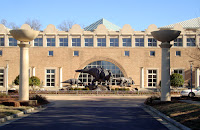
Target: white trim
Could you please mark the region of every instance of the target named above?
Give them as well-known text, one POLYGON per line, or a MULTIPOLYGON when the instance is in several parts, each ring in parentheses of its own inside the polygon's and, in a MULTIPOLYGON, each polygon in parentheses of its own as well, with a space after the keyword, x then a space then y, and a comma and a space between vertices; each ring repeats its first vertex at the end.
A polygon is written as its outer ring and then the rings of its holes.
POLYGON ((44 80, 45 78, 44 83, 44 87, 51 88, 55 88, 56 86, 56 77, 57 67, 45 67, 44 70, 44 76, 45 76, 44 80), (47 81, 46 76, 46 70, 49 69, 54 69, 55 71, 55 86, 54 87, 52 86, 46 86, 46 79, 47 81))
POLYGON ((1 87, 6 87, 6 73, 5 72, 6 68, 4 67, 0 67, 0 69, 4 70, 3 76, 4 74, 3 79, 4 77, 3 82, 3 86, 0 86, 1 87))
POLYGON ((199 87, 199 68, 196 68, 195 71, 195 88, 199 87))
POLYGON ((59 67, 59 87, 62 88, 62 67, 59 67))
POLYGON ((146 88, 156 88, 157 84, 158 86, 160 81, 159 78, 159 68, 147 68, 146 71, 146 88), (156 83, 156 86, 154 87, 148 87, 148 70, 156 70, 158 72, 156 74, 157 76, 156 81, 157 79, 156 83))
POLYGON ((35 73, 35 68, 37 67, 32 67, 32 76, 36 76, 35 73))
POLYGON ((144 67, 140 67, 140 88, 144 88, 144 67))

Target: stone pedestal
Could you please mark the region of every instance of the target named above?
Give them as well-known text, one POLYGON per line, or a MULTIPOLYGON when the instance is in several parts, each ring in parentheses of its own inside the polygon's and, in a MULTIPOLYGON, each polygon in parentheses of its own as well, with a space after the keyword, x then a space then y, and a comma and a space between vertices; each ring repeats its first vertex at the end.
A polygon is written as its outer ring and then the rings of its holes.
POLYGON ((28 72, 29 68, 29 49, 30 45, 27 43, 22 42, 19 44, 18 45, 20 48, 20 70, 19 85, 19 100, 22 101, 28 101, 29 99, 29 75, 28 77, 29 71, 28 72))
POLYGON ((170 49, 172 45, 168 42, 163 42, 163 44, 162 42, 160 46, 162 49, 162 60, 161 71, 162 69, 161 74, 161 101, 171 101, 170 88, 170 49))

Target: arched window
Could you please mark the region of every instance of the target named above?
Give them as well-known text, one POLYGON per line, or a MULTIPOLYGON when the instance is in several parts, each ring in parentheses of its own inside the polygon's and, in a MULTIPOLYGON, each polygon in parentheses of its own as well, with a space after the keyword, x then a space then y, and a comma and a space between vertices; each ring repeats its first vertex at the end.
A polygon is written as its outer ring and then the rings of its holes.
MULTIPOLYGON (((114 64, 110 62, 106 61, 96 61, 94 62, 93 62, 87 65, 84 69, 89 68, 103 68, 111 71, 114 78, 119 77, 124 77, 124 76, 120 69, 114 64)), ((88 84, 86 85, 92 84, 93 76, 90 75, 86 73, 80 73, 79 77, 78 79, 83 83, 88 84)), ((120 83, 115 80, 111 80, 112 85, 120 85, 118 84, 120 83)))

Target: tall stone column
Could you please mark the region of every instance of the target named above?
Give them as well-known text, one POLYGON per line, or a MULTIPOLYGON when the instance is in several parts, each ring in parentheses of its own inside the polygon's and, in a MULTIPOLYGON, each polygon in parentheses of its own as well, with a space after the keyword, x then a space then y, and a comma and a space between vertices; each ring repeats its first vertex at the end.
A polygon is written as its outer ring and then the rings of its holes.
POLYGON ((199 87, 199 68, 196 68, 195 75, 195 88, 199 87))
POLYGON ((59 87, 62 88, 62 67, 59 67, 59 87))
POLYGON ((33 67, 32 70, 32 76, 36 76, 35 73, 35 68, 37 67, 33 67))
POLYGON ((144 88, 144 67, 140 67, 140 88, 144 88))
POLYGON ((162 60, 161 71, 162 69, 161 74, 161 101, 171 101, 170 88, 170 49, 172 45, 168 42, 163 42, 163 44, 162 42, 160 46, 162 49, 162 60))
POLYGON ((29 66, 29 49, 30 45, 27 43, 22 42, 19 44, 18 45, 20 48, 20 72, 19 83, 20 81, 19 86, 19 100, 24 101, 28 101, 29 99, 29 78, 28 74, 29 66))

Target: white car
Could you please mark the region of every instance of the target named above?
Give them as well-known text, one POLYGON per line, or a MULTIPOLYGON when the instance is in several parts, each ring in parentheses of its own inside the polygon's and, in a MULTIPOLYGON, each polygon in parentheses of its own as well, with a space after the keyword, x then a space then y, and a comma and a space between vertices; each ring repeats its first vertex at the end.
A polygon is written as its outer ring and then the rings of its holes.
POLYGON ((197 89, 192 89, 192 92, 191 89, 189 89, 181 91, 181 94, 180 92, 181 96, 190 96, 188 97, 200 96, 200 88, 195 88, 197 89))

